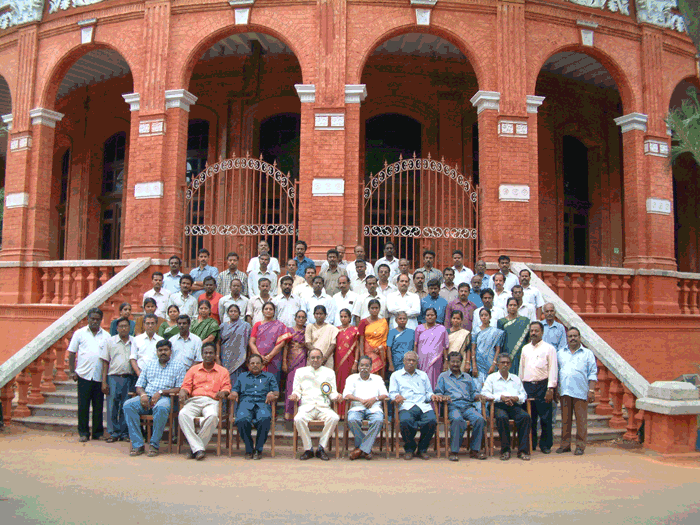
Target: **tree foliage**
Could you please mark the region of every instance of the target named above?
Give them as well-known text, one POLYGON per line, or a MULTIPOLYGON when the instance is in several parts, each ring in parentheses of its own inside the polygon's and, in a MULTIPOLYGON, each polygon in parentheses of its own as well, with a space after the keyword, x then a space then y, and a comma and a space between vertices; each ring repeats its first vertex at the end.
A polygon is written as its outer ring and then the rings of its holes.
POLYGON ((672 146, 671 155, 672 161, 675 161, 681 154, 686 153, 692 154, 696 162, 700 165, 700 101, 697 89, 692 87, 687 90, 688 98, 683 100, 680 108, 672 109, 667 119, 667 123, 674 133, 674 138, 678 140, 678 144, 672 146))

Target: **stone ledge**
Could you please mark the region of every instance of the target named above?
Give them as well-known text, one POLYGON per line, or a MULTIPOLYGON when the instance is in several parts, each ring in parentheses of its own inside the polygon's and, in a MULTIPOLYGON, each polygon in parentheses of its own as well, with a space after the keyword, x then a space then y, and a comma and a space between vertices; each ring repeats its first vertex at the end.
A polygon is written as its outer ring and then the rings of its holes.
POLYGON ((636 404, 637 409, 655 413, 674 416, 700 414, 700 400, 686 401, 675 401, 651 398, 646 397, 637 399, 636 404))
POLYGON ((647 394, 649 398, 653 398, 661 400, 676 401, 692 401, 700 399, 700 394, 695 386, 689 383, 677 381, 656 381, 650 385, 649 389, 647 394))

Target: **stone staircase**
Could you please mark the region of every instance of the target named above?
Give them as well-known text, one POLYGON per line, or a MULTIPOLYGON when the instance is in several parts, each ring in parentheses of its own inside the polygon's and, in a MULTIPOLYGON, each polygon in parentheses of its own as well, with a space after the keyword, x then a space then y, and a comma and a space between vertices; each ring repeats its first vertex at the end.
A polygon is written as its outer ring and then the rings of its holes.
MULTIPOLYGON (((13 418, 13 422, 32 428, 67 433, 77 433, 77 391, 75 383, 71 381, 54 381, 56 392, 44 392, 45 403, 37 405, 27 405, 31 412, 30 416, 19 418, 13 418)), ((618 429, 610 428, 608 424, 612 416, 606 415, 599 415, 594 412, 597 403, 589 404, 588 427, 588 442, 607 441, 619 438, 625 433, 625 429, 618 429)), ((280 401, 277 406, 276 435, 276 442, 278 446, 292 448, 293 422, 283 420, 284 404, 280 401)), ((555 443, 559 441, 561 424, 561 414, 558 409, 554 432, 555 443)), ((343 425, 341 421, 341 441, 343 437, 343 425)), ((320 433, 312 431, 312 435, 316 436, 320 433)), ((573 431, 575 433, 575 425, 573 431)))

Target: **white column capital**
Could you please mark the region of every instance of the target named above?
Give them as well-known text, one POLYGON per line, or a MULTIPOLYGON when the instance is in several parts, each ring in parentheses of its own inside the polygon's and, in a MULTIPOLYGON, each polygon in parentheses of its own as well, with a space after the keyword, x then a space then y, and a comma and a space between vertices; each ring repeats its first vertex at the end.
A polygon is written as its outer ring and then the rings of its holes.
POLYGON ((140 93, 127 93, 122 95, 124 100, 130 107, 130 112, 139 111, 140 109, 140 93))
POLYGON ((188 112, 190 111, 190 106, 194 104, 198 99, 198 98, 188 91, 184 89, 177 89, 173 90, 165 90, 165 109, 178 108, 182 109, 188 112))
POLYGON ((29 113, 32 125, 45 125, 51 128, 55 128, 57 123, 64 117, 64 114, 43 108, 33 108, 29 113))
POLYGON ((479 90, 469 101, 477 108, 477 114, 478 114, 485 110, 491 110, 500 111, 500 99, 501 95, 499 92, 487 91, 483 91, 479 90))
POLYGON ((615 123, 621 128, 621 132, 624 133, 634 130, 639 130, 645 132, 647 131, 647 126, 648 116, 641 113, 634 112, 614 119, 615 123))
POLYGON ((301 103, 315 103, 315 97, 316 89, 314 84, 295 84, 295 88, 300 99, 301 103))
POLYGON ((366 84, 359 84, 357 85, 345 85, 345 103, 355 103, 359 104, 365 100, 367 96, 366 84))
POLYGON ((546 97, 541 96, 531 95, 527 95, 526 98, 527 113, 538 113, 538 109, 543 103, 546 97))
POLYGON ((3 123, 6 124, 8 132, 12 130, 13 116, 13 114, 6 114, 1 116, 3 123))

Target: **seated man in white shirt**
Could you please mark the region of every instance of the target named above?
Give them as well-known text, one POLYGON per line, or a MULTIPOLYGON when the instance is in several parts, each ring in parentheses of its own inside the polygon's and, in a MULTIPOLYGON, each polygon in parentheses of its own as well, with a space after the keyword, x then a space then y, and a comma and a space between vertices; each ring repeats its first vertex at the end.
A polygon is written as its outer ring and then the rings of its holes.
POLYGON ((531 427, 531 420, 529 415, 522 405, 527 401, 527 395, 519 377, 509 373, 512 361, 508 353, 500 353, 495 362, 499 371, 489 375, 485 381, 481 393, 482 398, 495 401, 495 417, 501 444, 501 460, 509 460, 511 456, 510 447, 510 432, 509 419, 513 419, 518 432, 519 444, 518 458, 526 461, 530 461, 529 438, 531 427))
POLYGON ((372 358, 364 354, 359 360, 358 367, 359 373, 350 375, 346 381, 343 396, 346 401, 351 401, 352 405, 348 413, 348 424, 354 436, 355 448, 349 455, 350 460, 364 458, 368 460, 372 459, 372 447, 382 427, 384 416, 382 408, 382 402, 389 397, 383 380, 379 375, 371 374, 372 358), (366 418, 369 422, 369 428, 366 435, 362 430, 362 420, 366 418))

